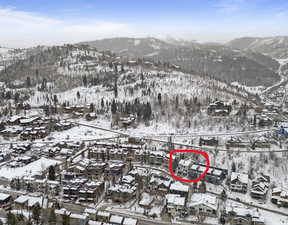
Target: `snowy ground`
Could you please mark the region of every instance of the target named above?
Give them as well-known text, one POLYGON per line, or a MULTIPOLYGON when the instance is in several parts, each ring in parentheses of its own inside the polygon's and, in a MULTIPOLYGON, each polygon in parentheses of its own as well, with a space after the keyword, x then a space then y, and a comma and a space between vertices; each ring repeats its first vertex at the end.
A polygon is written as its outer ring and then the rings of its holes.
POLYGON ((14 168, 10 168, 6 166, 2 167, 0 170, 1 177, 5 178, 10 180, 17 177, 22 177, 26 175, 33 175, 46 169, 50 166, 53 165, 59 164, 60 162, 55 160, 44 158, 40 158, 40 159, 33 162, 22 167, 14 168))

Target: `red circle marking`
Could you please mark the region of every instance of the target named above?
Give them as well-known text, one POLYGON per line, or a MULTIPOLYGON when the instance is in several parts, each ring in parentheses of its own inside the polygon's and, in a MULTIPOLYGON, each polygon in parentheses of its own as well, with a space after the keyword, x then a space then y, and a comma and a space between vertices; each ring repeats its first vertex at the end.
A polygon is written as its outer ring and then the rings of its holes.
POLYGON ((170 173, 172 177, 176 180, 178 180, 184 182, 194 183, 198 182, 202 179, 204 178, 208 171, 210 167, 210 162, 208 154, 205 152, 204 152, 197 150, 172 150, 171 152, 170 150, 169 168, 170 173), (204 157, 206 161, 206 167, 205 171, 201 174, 201 176, 196 179, 192 180, 181 178, 176 176, 173 170, 173 154, 179 152, 187 152, 191 153, 198 154, 202 155, 204 157))

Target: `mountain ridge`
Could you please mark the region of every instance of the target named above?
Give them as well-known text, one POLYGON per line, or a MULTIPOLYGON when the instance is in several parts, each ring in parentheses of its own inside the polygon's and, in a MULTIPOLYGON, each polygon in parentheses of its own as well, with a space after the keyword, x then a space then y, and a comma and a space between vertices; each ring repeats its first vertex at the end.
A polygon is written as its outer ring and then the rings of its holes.
POLYGON ((201 74, 209 74, 217 79, 232 82, 236 81, 245 85, 252 86, 260 86, 258 85, 268 86, 280 80, 280 78, 277 72, 280 66, 278 62, 270 57, 257 52, 253 53, 246 51, 233 48, 228 45, 216 44, 213 43, 203 44, 196 42, 183 41, 177 42, 168 42, 155 38, 123 38, 113 38, 79 43, 79 45, 87 45, 102 50, 109 50, 121 56, 129 58, 143 58, 158 61, 167 62, 178 65, 186 72, 195 72, 201 74))

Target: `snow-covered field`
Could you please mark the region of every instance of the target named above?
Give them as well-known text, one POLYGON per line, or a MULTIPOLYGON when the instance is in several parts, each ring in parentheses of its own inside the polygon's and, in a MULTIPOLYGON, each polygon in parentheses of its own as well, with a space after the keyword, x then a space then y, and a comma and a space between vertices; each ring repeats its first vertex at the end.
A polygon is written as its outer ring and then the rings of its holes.
POLYGON ((1 167, 0 171, 1 177, 11 180, 12 179, 18 177, 20 178, 26 175, 34 175, 48 168, 48 167, 53 165, 53 166, 60 163, 60 161, 45 158, 41 158, 25 166, 16 168, 10 168, 6 166, 2 167, 1 167))

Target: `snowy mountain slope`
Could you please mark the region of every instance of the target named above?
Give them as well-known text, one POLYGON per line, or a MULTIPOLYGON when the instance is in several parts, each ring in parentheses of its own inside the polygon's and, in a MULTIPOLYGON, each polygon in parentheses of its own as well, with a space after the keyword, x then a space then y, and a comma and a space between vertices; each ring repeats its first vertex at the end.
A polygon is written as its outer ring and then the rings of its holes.
MULTIPOLYGON (((0 72, 0 79, 11 81, 19 79, 25 81, 28 76, 31 78, 32 83, 42 83, 43 79, 54 83, 60 92, 82 85, 82 77, 87 76, 88 83, 94 86, 99 85, 111 90, 113 88, 115 76, 115 65, 118 64, 118 72, 121 72, 117 82, 128 82, 138 85, 136 81, 139 79, 140 74, 145 74, 148 76, 157 78, 161 71, 167 76, 172 76, 182 74, 184 80, 184 73, 180 73, 175 71, 164 63, 149 61, 147 67, 147 62, 142 60, 134 63, 134 65, 130 65, 126 57, 119 57, 109 52, 100 52, 93 48, 85 46, 63 45, 65 46, 57 46, 46 48, 38 49, 37 53, 32 54, 27 58, 7 67, 6 69, 7 73, 0 72), (124 67, 121 68, 121 63, 124 67)), ((202 79, 203 83, 212 81, 217 82, 206 76, 202 79)), ((132 45, 141 45, 141 42, 134 41, 132 45)), ((218 82, 224 85, 229 89, 227 82, 218 82)), ((178 87, 185 86, 185 82, 179 85, 178 87)), ((159 45, 155 42, 153 42, 155 48, 159 45)), ((239 91, 234 88, 232 91, 236 93, 239 91)), ((186 73, 186 77, 192 75, 187 73, 186 73)), ((186 91, 190 88, 187 86, 186 91)))
POLYGON ((249 49, 273 57, 273 58, 282 59, 288 58, 288 36, 279 36, 275 37, 265 37, 261 38, 255 37, 246 37, 235 39, 229 42, 228 45, 234 48, 243 49, 249 49))
POLYGON ((121 56, 132 58, 141 58, 150 59, 157 61, 169 62, 173 64, 180 65, 183 70, 187 72, 196 72, 200 74, 208 74, 220 80, 224 80, 230 82, 238 82, 248 86, 260 86, 258 85, 268 86, 280 80, 280 78, 277 73, 279 66, 277 61, 260 53, 253 53, 245 51, 236 50, 228 46, 217 44, 201 44, 194 42, 186 42, 172 41, 166 42, 158 39, 152 38, 132 39, 134 38, 114 38, 80 43, 95 47, 100 50, 104 50, 108 49, 121 56))
POLYGON ((24 59, 26 55, 26 50, 22 49, 16 49, 1 47, 0 45, 0 71, 3 70, 10 65, 18 61, 19 60, 24 59))

